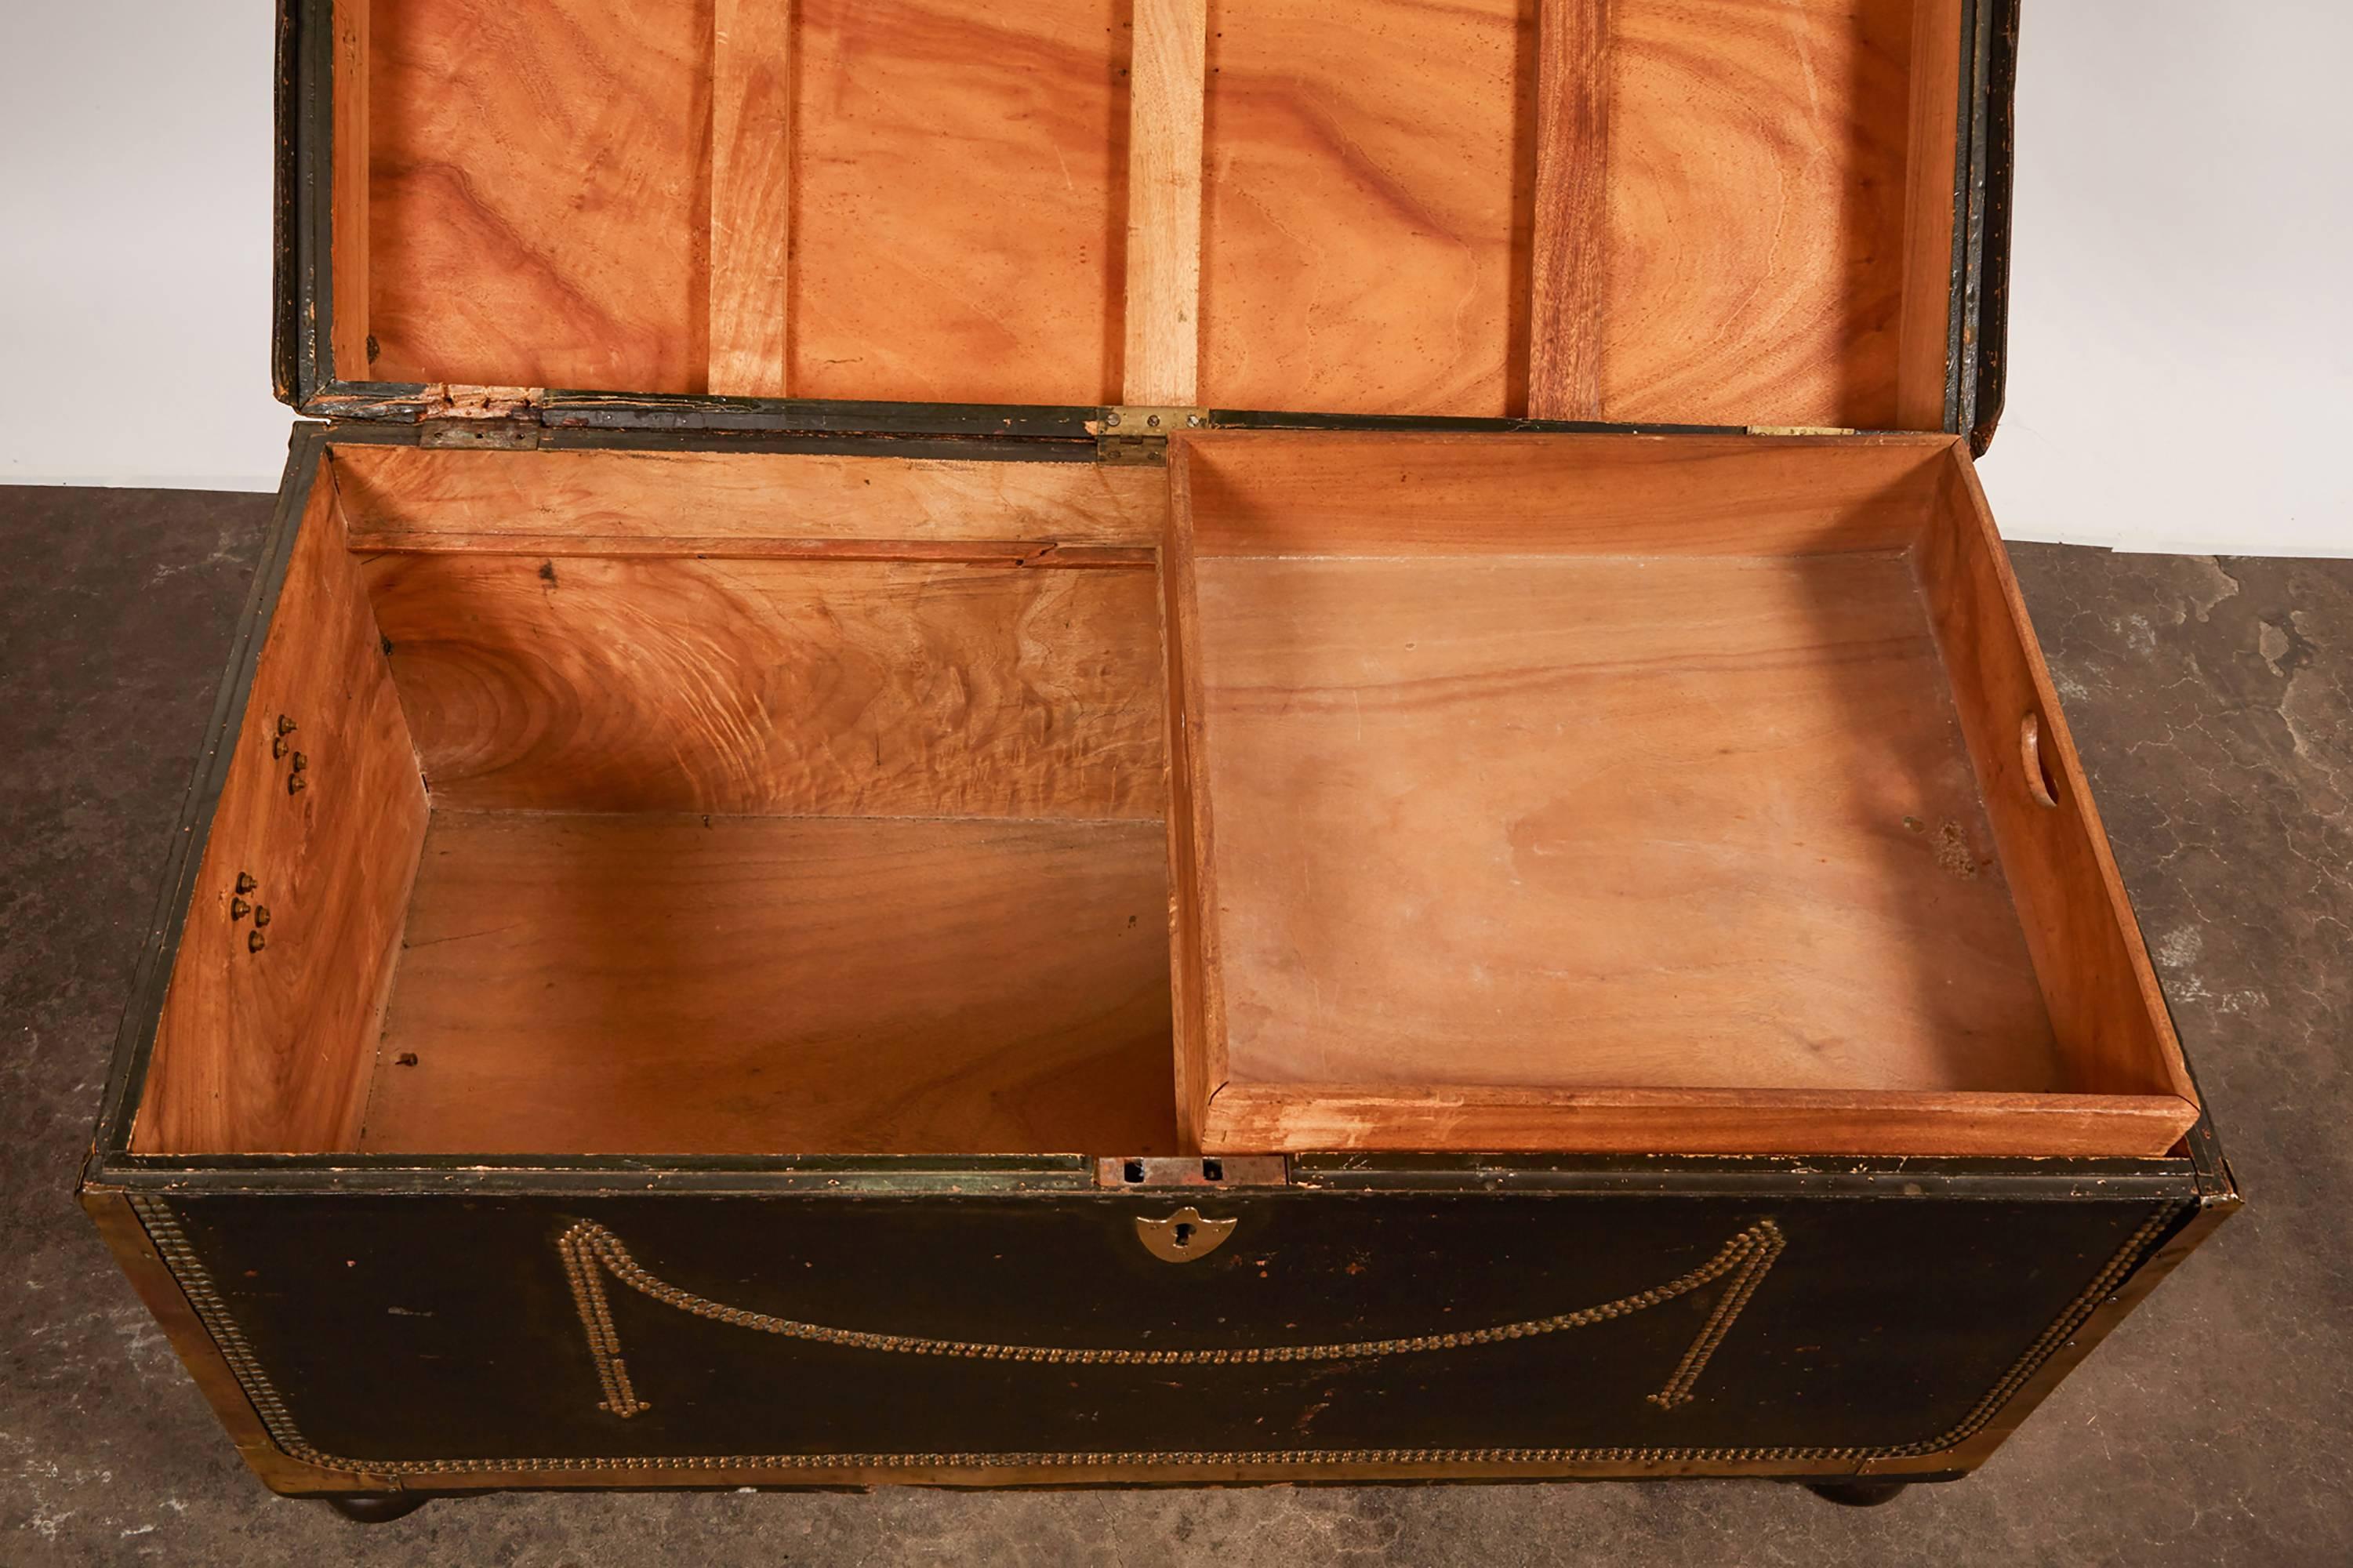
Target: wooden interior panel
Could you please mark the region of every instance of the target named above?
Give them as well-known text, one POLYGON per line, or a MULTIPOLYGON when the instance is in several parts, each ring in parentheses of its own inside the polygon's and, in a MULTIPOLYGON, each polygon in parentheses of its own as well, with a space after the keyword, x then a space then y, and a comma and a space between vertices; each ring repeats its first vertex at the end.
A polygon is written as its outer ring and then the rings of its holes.
POLYGON ((1124 401, 1136 405, 1190 405, 1198 401, 1207 0, 1134 0, 1129 191, 1126 239, 1124 401))
POLYGON ((1965 11, 1963 0, 1919 0, 1915 9, 1911 41, 1910 124, 1906 146, 1905 219, 1895 417, 1899 428, 1929 429, 1943 427, 1948 366, 1956 342, 1952 318, 1956 207, 1953 194, 1965 181, 1960 170, 1957 129, 1963 68, 1965 11))
POLYGON ((496 11, 418 0, 370 16, 346 6, 337 68, 336 362, 350 375, 374 335, 374 379, 839 399, 1070 405, 1121 401, 1346 414, 1509 416, 1711 424, 1935 428, 1943 423, 1963 36, 1958 0, 1365 0, 1341 26, 1314 0, 1053 0, 1010 9, 966 0, 525 1, 496 11))
MULTIPOLYGON (((1198 1149, 1206 1131, 1210 1097, 1228 1079, 1222 959, 1214 912, 1219 906, 1214 849, 1214 815, 1205 783, 1209 773, 1201 721, 1207 704, 1198 654, 1201 646, 1195 551, 1174 547, 1162 552, 1161 651, 1168 711, 1167 846, 1170 887, 1169 922, 1176 1126, 1187 1149, 1198 1149)), ((1201 466, 1181 443, 1173 448, 1167 477, 1172 520, 1193 516, 1192 480, 1201 466)))
POLYGON ((1080 462, 965 461, 821 454, 699 452, 425 450, 354 443, 332 448, 340 488, 351 516, 353 547, 364 551, 507 545, 561 536, 580 549, 624 541, 744 542, 762 539, 1018 543, 1028 549, 1065 543, 1154 549, 1166 515, 1166 476, 1156 468, 1080 462))
POLYGON ((316 1152, 347 1147, 357 1128, 369 1063, 427 813, 425 794, 357 565, 346 551, 331 479, 322 469, 311 485, 234 744, 234 760, 216 805, 152 1051, 131 1146, 139 1153, 316 1152))
POLYGON ((1596 435, 1409 435, 1392 432, 1213 433, 1178 437, 1178 461, 1187 465, 1189 547, 1206 557, 1230 553, 1516 554, 1549 551, 1757 554, 1907 547, 1918 531, 1949 437, 1853 438, 1596 435))
POLYGON ((1176 1152, 1170 1109, 1164 841, 1158 823, 814 820, 438 813, 428 837, 361 1148, 398 1152, 670 1153, 1176 1152))
POLYGON ((365 568, 400 691, 438 806, 470 808, 1155 819, 1164 813, 1162 697, 1149 572, 994 568, 913 562, 551 558, 470 553, 375 555, 365 568))
POLYGON ((331 195, 329 342, 337 375, 347 380, 370 379, 370 279, 369 121, 371 0, 339 0, 333 8, 332 157, 329 175, 331 195))
POLYGON ((2175 1148, 2187 1123, 2181 1102, 2169 1097, 1854 1090, 1559 1089, 1234 1084, 1219 1091, 1202 1152, 1219 1154, 1283 1149, 1327 1151, 1409 1149, 1556 1151, 1569 1141, 1578 1152, 1655 1155, 1664 1152, 2054 1158, 2160 1156, 2175 1148))
POLYGON ((1126 220, 1128 8, 1124 0, 798 0, 792 386, 795 396, 1029 404, 1106 403, 1119 400, 1126 220))
POLYGON ((1906 226, 1912 0, 1613 0, 1606 321, 1600 370, 1603 410, 1611 420, 1893 427, 1906 226))
POLYGON ((405 0, 374 8, 370 57, 371 317, 375 379, 680 392, 701 389, 705 380, 711 12, 708 3, 615 4, 610 0, 519 0, 490 6, 461 0, 405 0))
POLYGON ((707 391, 726 395, 781 397, 787 393, 787 279, 792 189, 792 0, 713 0, 709 244, 707 391))
POLYGON ((1472 0, 1440 7, 1408 0, 1366 0, 1340 18, 1321 0, 1220 0, 1211 8, 1206 138, 1208 169, 1203 244, 1202 400, 1217 407, 1501 416, 1524 403, 1527 239, 1533 189, 1534 16, 1529 0, 1472 0))
POLYGON ((2018 908, 2052 1017, 2068 1048, 2077 1088, 2196 1099, 2147 952, 1999 536, 1967 455, 1957 445, 1940 466, 1938 500, 1915 555, 1919 578, 1954 683, 1996 843, 2014 874, 2018 908), (2030 718, 2037 734, 2033 754, 2022 743, 2030 718))
POLYGON ((1506 560, 1203 559, 1198 567, 1230 1074, 1245 1081, 1550 1086, 2053 1090, 2068 1087, 1984 816, 1934 640, 1903 554, 1873 552, 1792 557, 1522 557, 1506 560))
POLYGON ((1536 136, 1532 245, 1527 416, 1538 419, 1595 420, 1602 417, 1600 371, 1606 271, 1612 0, 1539 0, 1536 136))

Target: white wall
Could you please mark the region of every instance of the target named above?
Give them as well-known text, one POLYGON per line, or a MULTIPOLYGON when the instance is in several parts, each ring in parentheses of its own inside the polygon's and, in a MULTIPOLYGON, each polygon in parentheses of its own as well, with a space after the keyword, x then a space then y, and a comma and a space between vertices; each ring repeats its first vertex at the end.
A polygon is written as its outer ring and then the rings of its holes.
POLYGON ((274 17, 269 0, 0 0, 0 483, 77 482, 274 489, 292 416, 270 394, 274 17))
MULTIPOLYGON (((2008 533, 2141 549, 2353 554, 2353 132, 2343 73, 2353 56, 2353 7, 2330 0, 2027 0, 2022 50, 2010 404, 1984 478, 2008 533)), ((0 481, 274 487, 290 415, 269 396, 272 16, 267 0, 0 0, 0 481), (181 409, 96 418, 135 382, 179 388, 181 409)))
POLYGON ((2353 555, 2353 121, 2346 73, 2353 58, 2353 7, 2341 0, 2025 0, 2022 26, 2009 406, 1981 476, 2007 535, 2097 542, 2148 551, 2353 555))

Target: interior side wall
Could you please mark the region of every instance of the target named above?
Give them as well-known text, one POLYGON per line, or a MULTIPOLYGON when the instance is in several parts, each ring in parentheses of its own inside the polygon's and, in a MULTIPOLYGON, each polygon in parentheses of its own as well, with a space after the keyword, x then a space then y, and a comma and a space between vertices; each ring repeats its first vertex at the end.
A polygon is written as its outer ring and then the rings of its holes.
POLYGON ((375 555, 364 572, 438 805, 447 808, 1158 819, 1165 812, 1161 702, 1150 571, 1043 569, 925 562, 663 559, 470 553, 375 555))
POLYGON ((825 455, 434 452, 353 445, 333 449, 354 513, 353 542, 438 808, 1153 820, 1165 815, 1163 717, 1152 547, 1166 506, 1162 470, 1088 463, 962 462, 825 455))
POLYGON ((356 1130, 427 811, 417 764, 327 468, 313 479, 237 737, 234 762, 216 807, 158 1028, 131 1146, 142 1153, 317 1152, 349 1147, 356 1130))
POLYGON ((527 541, 618 550, 646 545, 678 553, 793 539, 812 546, 884 542, 909 553, 925 548, 981 552, 1001 547, 1117 559, 1147 565, 1166 513, 1166 473, 1152 466, 1070 462, 922 459, 801 453, 438 450, 353 444, 333 448, 338 490, 350 514, 354 549, 443 550, 527 541))
POLYGON ((1939 468, 1935 509, 1915 555, 1916 570, 1946 660, 1990 824, 2058 1038, 2080 1077, 2073 1089, 2084 1093, 2174 1095, 2194 1104, 2197 1099, 2058 702, 1973 469, 1957 445, 1939 468))
POLYGON ((1179 439, 1169 451, 1169 524, 1161 558, 1161 648, 1168 697, 1168 794, 1169 934, 1176 1128, 1186 1151, 1199 1151, 1211 1100, 1229 1079, 1221 968, 1215 918, 1214 824, 1207 794, 1208 761, 1204 748, 1205 689, 1198 660, 1199 610, 1195 552, 1186 542, 1197 517, 1194 486, 1207 466, 1198 446, 1179 439))
POLYGON ((1365 0, 1343 26, 1305 0, 1054 0, 1009 9, 968 0, 525 1, 490 9, 439 0, 375 8, 340 0, 336 366, 344 378, 826 398, 1044 404, 1145 402, 1276 410, 1920 428, 1942 424, 1960 47, 1958 0, 1365 0))
POLYGON ((1193 547, 1201 554, 1280 555, 1292 548, 1342 554, 1356 541, 1369 555, 1588 552, 1764 555, 1909 546, 1934 491, 1947 437, 1776 437, 1683 436, 1215 433, 1178 438, 1187 452, 1193 547))

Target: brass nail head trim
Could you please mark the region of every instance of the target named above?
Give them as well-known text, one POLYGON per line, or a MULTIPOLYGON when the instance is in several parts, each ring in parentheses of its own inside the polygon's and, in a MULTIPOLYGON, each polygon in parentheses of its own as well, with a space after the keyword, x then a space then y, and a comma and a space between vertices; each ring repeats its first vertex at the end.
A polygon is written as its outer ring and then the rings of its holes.
MULTIPOLYGON (((168 1205, 159 1197, 139 1193, 129 1200, 153 1246, 280 1453, 322 1468, 405 1479, 523 1471, 540 1475, 607 1475, 660 1471, 693 1478, 732 1469, 948 1468, 982 1472, 999 1468, 1417 1466, 1469 1464, 1530 1467, 1532 1474, 1556 1474, 1571 1466, 1672 1463, 1686 1467, 1768 1462, 1812 1467, 1947 1454, 1983 1427, 2082 1325, 2105 1298, 2146 1259, 2187 1204, 2160 1203, 2094 1279, 1956 1425, 1923 1440, 1870 1445, 1265 1450, 1009 1451, 927 1453, 644 1454, 361 1460, 322 1450, 306 1439, 168 1205)), ((602 1226, 581 1221, 558 1242, 567 1265, 594 1257, 601 1266, 573 1276, 601 1300, 605 1247, 634 1269, 634 1262, 602 1226)), ((608 1397, 625 1386, 626 1372, 615 1348, 596 1357, 608 1397)), ((1768 1238, 1779 1251, 1779 1233, 1764 1220, 1726 1246, 1730 1253, 1768 1238)), ((744 1314, 727 1321, 782 1332, 778 1321, 744 1314)), ((1608 1310, 1590 1309, 1530 1331, 1546 1331, 1608 1310)), ((668 1289, 617 1275, 633 1288, 661 1300, 668 1289)), ((702 1316, 717 1316, 695 1297, 670 1302, 702 1316)), ((1646 1294, 1653 1301, 1677 1292, 1680 1280, 1646 1294)), ((648 1408, 629 1389, 618 1402, 638 1410, 648 1408)))

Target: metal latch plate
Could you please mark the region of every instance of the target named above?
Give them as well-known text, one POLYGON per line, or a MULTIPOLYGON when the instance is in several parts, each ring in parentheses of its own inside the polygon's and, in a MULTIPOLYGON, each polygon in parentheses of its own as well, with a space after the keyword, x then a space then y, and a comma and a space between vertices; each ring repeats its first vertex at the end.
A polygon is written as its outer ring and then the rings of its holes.
POLYGON ((1098 1187, 1132 1190, 1158 1187, 1219 1188, 1288 1185, 1288 1158, 1279 1155, 1099 1158, 1095 1164, 1098 1187))
POLYGON ((501 450, 534 450, 540 446, 542 427, 539 424, 503 419, 492 420, 456 418, 427 420, 419 428, 418 447, 434 449, 457 448, 501 450))

